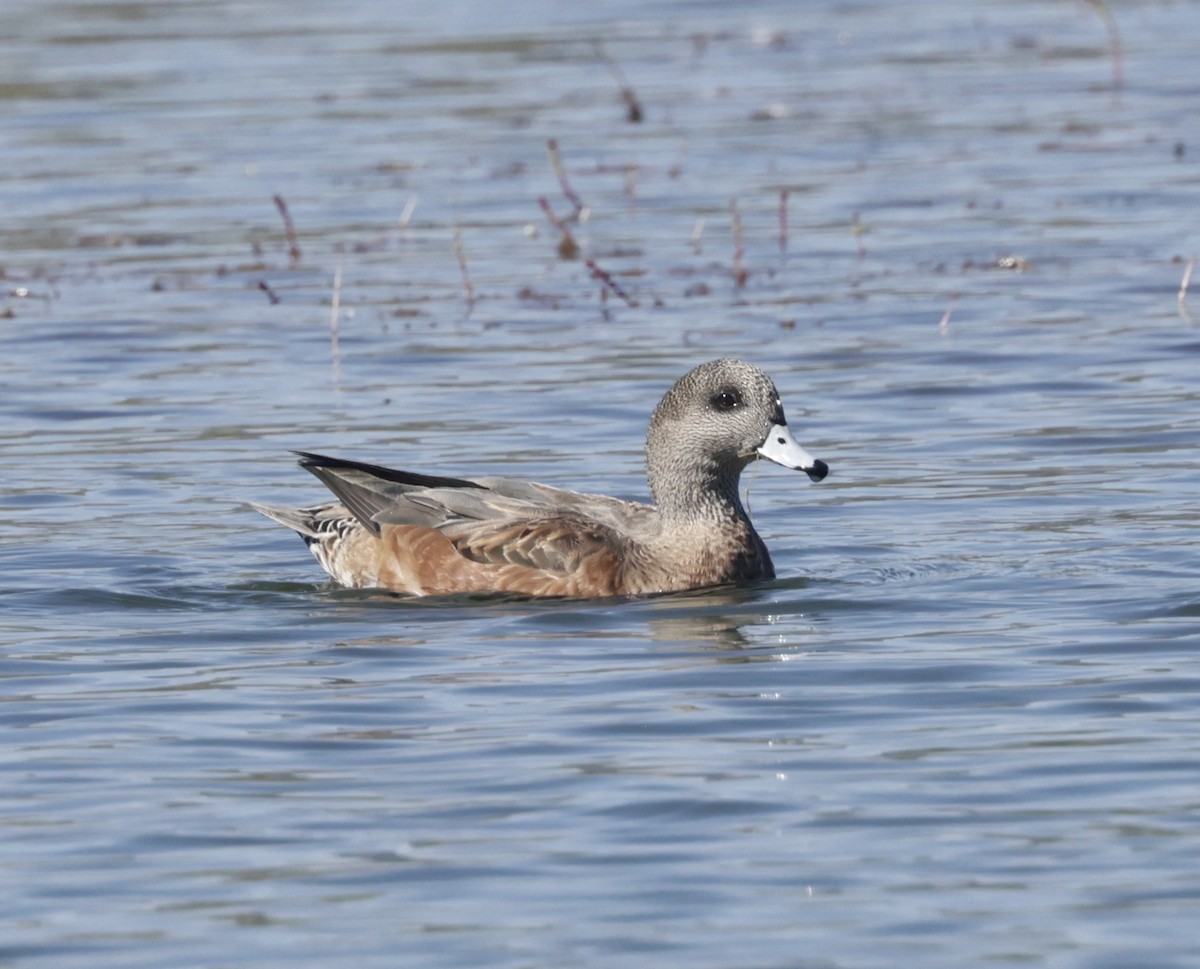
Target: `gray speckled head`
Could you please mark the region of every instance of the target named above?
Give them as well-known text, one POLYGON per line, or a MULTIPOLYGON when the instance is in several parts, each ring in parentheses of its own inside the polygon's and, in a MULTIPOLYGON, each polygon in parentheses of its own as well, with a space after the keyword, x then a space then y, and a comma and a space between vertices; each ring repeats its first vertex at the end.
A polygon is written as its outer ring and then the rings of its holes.
POLYGON ((780 398, 772 381, 761 369, 740 360, 722 359, 700 365, 685 375, 668 391, 654 412, 647 437, 647 469, 652 494, 662 513, 675 518, 707 518, 742 513, 737 484, 742 468, 760 456, 805 472, 818 481, 828 472, 826 466, 803 450, 788 430, 780 398))

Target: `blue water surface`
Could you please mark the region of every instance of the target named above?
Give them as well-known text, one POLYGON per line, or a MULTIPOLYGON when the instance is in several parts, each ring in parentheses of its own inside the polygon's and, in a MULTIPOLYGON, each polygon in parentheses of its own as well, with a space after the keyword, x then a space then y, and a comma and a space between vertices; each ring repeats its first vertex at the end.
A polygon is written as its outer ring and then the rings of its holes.
POLYGON ((892 969, 899 966, 1192 967, 1200 960, 1200 465, 1200 296, 1189 297, 1200 205, 1196 3, 643 3, 537 5, 13 0, 0 8, 0 562, 0 964, 24 967, 657 967, 661 969, 892 969), (748 501, 781 575, 777 581, 638 602, 419 601, 331 587, 297 538, 246 508, 246 500, 312 504, 324 491, 287 453, 302 447, 443 474, 510 474, 592 491, 644 496, 641 444, 650 410, 674 379, 700 361, 729 354, 753 360, 774 375, 798 438, 833 469, 820 485, 771 465, 747 473, 748 501))

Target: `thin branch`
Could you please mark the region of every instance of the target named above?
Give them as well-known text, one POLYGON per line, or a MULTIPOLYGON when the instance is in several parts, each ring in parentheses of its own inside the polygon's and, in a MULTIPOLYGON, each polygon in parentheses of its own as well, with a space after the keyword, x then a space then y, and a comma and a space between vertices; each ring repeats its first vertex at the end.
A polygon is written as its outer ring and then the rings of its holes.
POLYGON ((274 194, 273 200, 283 220, 286 238, 288 243, 289 258, 293 264, 299 263, 302 257, 297 235, 293 221, 287 203, 281 194, 274 194))
POLYGON ((266 294, 271 305, 277 305, 281 302, 280 298, 265 280, 259 280, 256 287, 266 294))

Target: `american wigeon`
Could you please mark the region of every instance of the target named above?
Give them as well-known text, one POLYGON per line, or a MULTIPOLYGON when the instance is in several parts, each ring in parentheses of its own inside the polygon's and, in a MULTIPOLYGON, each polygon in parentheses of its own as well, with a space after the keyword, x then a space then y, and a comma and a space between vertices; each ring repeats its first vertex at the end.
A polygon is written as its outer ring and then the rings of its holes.
POLYGON ((300 463, 331 490, 339 501, 300 509, 255 504, 258 511, 298 532, 328 575, 344 586, 381 588, 414 595, 491 592, 533 596, 596 597, 655 594, 775 576, 773 565, 739 498, 739 474, 760 456, 821 481, 828 472, 827 464, 810 456, 791 435, 775 385, 761 369, 739 360, 724 359, 702 364, 685 375, 668 391, 652 415, 646 443, 646 465, 654 505, 562 490, 545 485, 505 478, 462 479, 424 475, 300 451, 300 463))

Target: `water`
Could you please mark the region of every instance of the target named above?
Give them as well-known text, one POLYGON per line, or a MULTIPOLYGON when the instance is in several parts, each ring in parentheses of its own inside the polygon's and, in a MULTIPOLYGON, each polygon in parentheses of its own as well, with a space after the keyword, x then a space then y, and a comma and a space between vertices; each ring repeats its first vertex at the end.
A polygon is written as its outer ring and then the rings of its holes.
POLYGON ((1176 300, 1187 263, 1200 249, 1194 1, 1112 5, 1122 52, 1116 60, 1100 9, 1081 3, 704 4, 500 5, 89 3, 13 0, 1 9, 0 480, 2 729, 0 963, 17 966, 697 967, 1195 966, 1200 905, 1197 417, 1198 297, 1176 300), (419 601, 329 588, 295 536, 247 511, 241 501, 313 502, 323 489, 290 462, 288 448, 313 448, 447 474, 509 473, 589 490, 642 495, 641 440, 650 409, 673 379, 699 361, 728 353, 754 360, 774 375, 799 438, 833 470, 819 486, 772 466, 751 475, 750 503, 782 578, 749 588, 622 603, 419 601), (573 210, 545 147, 551 138, 587 212, 573 236, 637 306, 604 289, 581 260, 561 260, 540 196, 564 219, 573 210), (290 257, 274 194, 294 218, 300 255, 290 257), (621 82, 642 101, 644 122, 627 121, 621 82), (337 275, 337 345, 329 334, 337 275))

